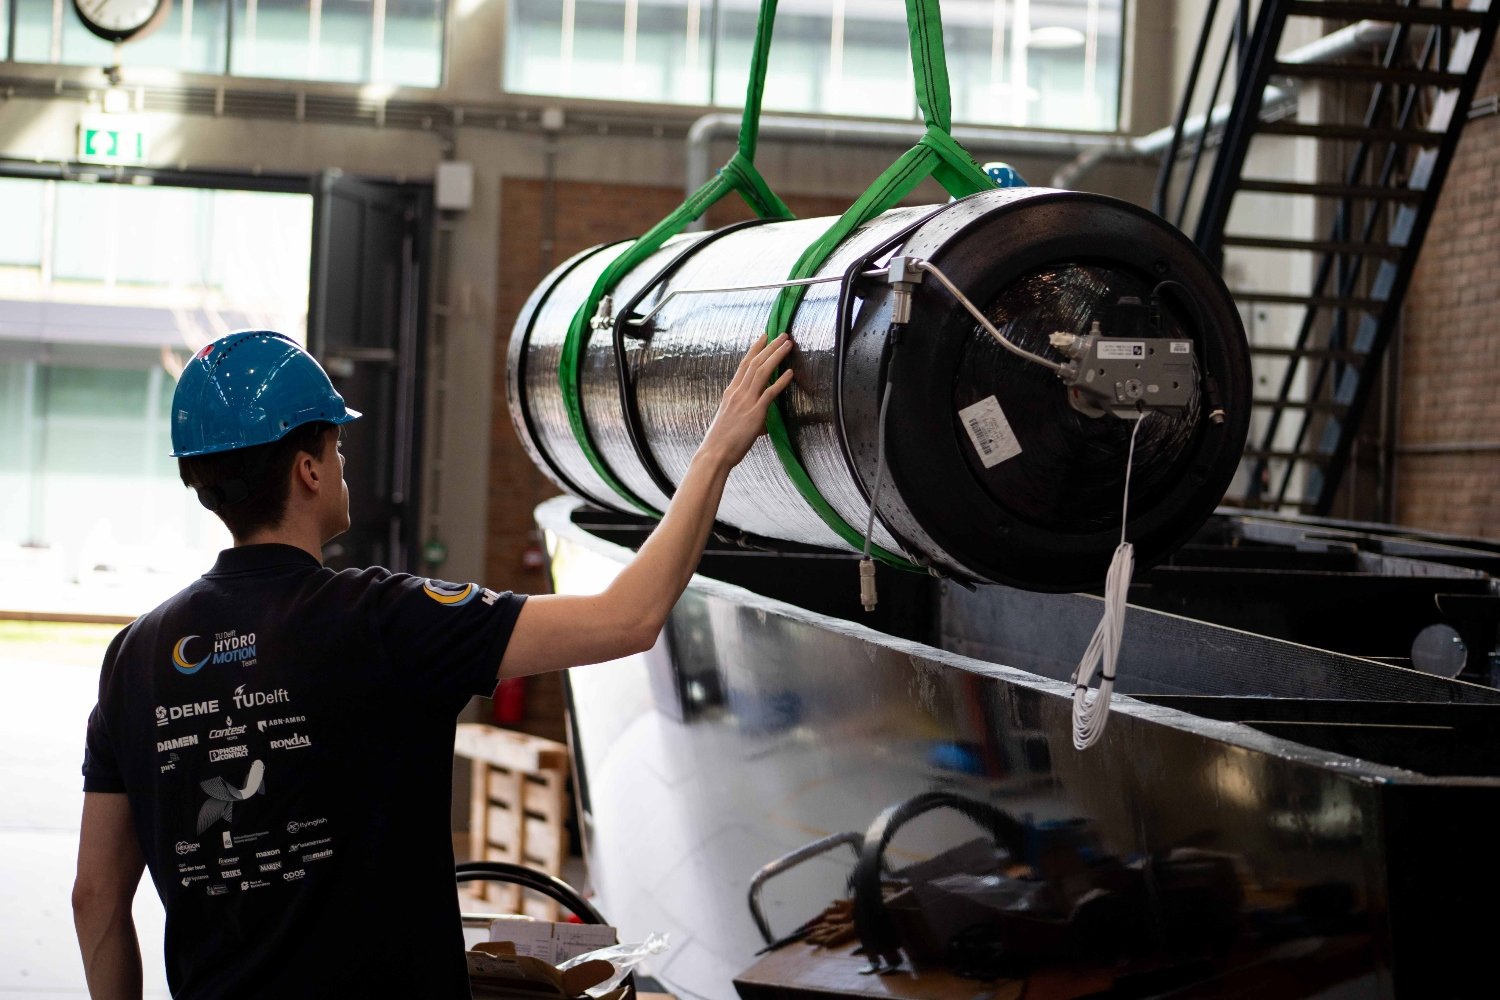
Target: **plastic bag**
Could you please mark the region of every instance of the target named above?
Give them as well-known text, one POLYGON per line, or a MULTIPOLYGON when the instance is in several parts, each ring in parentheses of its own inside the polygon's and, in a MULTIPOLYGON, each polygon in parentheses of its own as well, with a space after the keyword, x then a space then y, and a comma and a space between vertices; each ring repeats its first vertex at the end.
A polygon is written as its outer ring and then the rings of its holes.
POLYGON ((644 942, 631 944, 617 944, 573 957, 558 965, 558 970, 563 971, 587 961, 599 959, 609 961, 615 968, 614 973, 607 979, 585 991, 591 996, 599 997, 616 988, 636 966, 648 957, 662 953, 669 947, 669 935, 649 934, 644 942))

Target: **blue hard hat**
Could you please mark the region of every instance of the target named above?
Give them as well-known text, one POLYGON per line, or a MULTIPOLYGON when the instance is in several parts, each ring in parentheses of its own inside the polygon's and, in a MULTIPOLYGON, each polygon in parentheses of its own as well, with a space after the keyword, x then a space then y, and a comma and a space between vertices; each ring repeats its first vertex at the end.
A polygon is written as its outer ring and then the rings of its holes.
POLYGON ((344 424, 361 417, 359 412, 348 408, 319 363, 290 337, 270 331, 240 331, 226 336, 202 348, 188 363, 178 381, 173 400, 171 434, 174 458, 204 455, 275 442, 296 426, 315 421, 344 424))

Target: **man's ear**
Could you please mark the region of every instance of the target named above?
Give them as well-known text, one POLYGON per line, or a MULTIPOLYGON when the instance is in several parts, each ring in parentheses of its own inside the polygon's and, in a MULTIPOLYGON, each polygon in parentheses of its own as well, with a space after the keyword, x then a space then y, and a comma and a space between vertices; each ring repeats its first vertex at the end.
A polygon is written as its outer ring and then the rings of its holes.
POLYGON ((298 452, 293 465, 293 473, 302 488, 313 494, 319 493, 321 486, 321 480, 318 465, 311 454, 304 452, 298 452))

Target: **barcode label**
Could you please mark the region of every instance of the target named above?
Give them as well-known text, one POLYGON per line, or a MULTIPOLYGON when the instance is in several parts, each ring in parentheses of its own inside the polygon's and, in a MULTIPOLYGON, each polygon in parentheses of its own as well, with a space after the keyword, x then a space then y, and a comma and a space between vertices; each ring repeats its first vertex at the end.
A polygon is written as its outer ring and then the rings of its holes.
POLYGON ((981 462, 985 468, 990 468, 1021 454, 1022 449, 996 398, 992 395, 959 411, 959 417, 965 428, 981 462))
POLYGON ((1170 345, 1170 353, 1175 354, 1191 354, 1191 342, 1187 341, 1173 341, 1170 345))

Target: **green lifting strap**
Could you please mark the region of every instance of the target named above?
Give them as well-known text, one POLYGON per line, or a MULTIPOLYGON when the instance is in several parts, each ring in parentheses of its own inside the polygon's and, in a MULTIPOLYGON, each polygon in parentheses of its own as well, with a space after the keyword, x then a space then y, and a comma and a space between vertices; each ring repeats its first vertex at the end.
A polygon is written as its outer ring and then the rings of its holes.
POLYGON ((737 150, 717 174, 610 263, 597 278, 589 294, 572 319, 560 352, 559 382, 570 426, 582 452, 601 479, 625 501, 649 516, 660 517, 660 513, 632 493, 607 466, 590 436, 583 415, 580 385, 585 348, 598 305, 626 275, 730 192, 738 193, 759 218, 792 219, 793 214, 769 186, 753 163, 757 140, 760 114, 777 0, 762 0, 737 150))
MULTIPOLYGON (((951 104, 938 0, 906 0, 910 46, 915 73, 916 97, 927 129, 915 146, 901 155, 818 240, 805 250, 788 276, 792 281, 813 276, 850 234, 870 219, 896 205, 926 177, 931 176, 956 198, 995 188, 994 182, 951 135, 951 104)), ((804 498, 832 530, 853 547, 863 548, 864 534, 846 522, 821 495, 793 448, 779 402, 768 411, 767 430, 785 471, 804 498)), ((788 329, 806 290, 806 286, 782 288, 768 318, 765 331, 773 339, 788 329)), ((885 564, 919 572, 922 568, 881 547, 872 545, 871 556, 885 564)))

